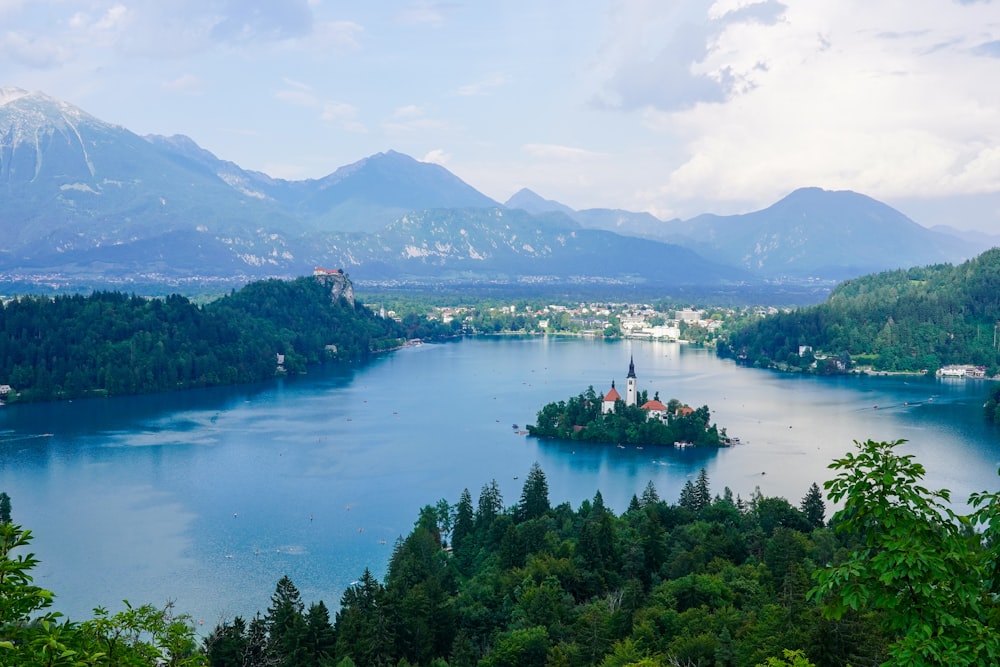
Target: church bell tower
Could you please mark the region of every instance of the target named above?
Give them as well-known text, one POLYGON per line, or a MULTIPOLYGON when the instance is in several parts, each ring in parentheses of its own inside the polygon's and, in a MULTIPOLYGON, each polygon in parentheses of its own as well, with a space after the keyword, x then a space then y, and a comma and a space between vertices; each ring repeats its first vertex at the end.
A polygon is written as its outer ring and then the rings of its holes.
POLYGON ((637 402, 637 381, 634 366, 634 360, 630 354, 630 363, 627 378, 625 401, 626 406, 635 406, 637 402))

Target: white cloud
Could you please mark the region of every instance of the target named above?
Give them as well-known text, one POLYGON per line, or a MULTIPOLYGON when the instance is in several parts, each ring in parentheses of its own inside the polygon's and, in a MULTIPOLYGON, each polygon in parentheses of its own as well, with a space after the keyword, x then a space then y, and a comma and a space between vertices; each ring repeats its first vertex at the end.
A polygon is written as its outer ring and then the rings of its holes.
POLYGON ((486 95, 492 93, 495 89, 503 86, 508 83, 509 78, 504 75, 498 74, 476 82, 464 85, 457 90, 457 94, 461 96, 471 96, 486 95))
POLYGON ((398 107, 391 115, 389 119, 382 124, 382 130, 388 134, 407 134, 416 132, 437 131, 447 129, 448 125, 444 122, 427 116, 425 111, 421 106, 411 104, 398 107))
POLYGON ((9 31, 0 37, 0 49, 10 60, 30 68, 42 69, 55 67, 67 62, 72 58, 72 50, 68 48, 59 40, 33 37, 19 32, 9 31))
POLYGON ((566 146, 546 144, 531 143, 523 146, 523 150, 532 157, 540 159, 571 160, 589 159, 599 157, 599 153, 579 148, 566 146))
POLYGON ((313 34, 310 38, 311 46, 326 50, 332 49, 337 50, 355 50, 361 47, 359 39, 364 32, 363 26, 351 21, 325 21, 317 24, 313 34))
POLYGON ((697 76, 731 82, 726 100, 701 102, 687 109, 656 109, 651 96, 643 114, 647 127, 683 142, 682 159, 658 190, 661 199, 693 198, 769 202, 800 185, 855 189, 880 198, 984 192, 998 188, 997 149, 1000 144, 1000 92, 982 82, 996 80, 1000 67, 995 58, 976 56, 976 48, 1000 35, 1000 24, 988 20, 989 7, 960 5, 939 1, 870 3, 863 0, 842 0, 826 3, 791 0, 780 22, 731 22, 713 38, 711 47, 693 69, 697 76))
POLYGON ((313 10, 306 0, 284 0, 277 2, 270 0, 225 0, 220 7, 206 8, 206 15, 209 11, 216 16, 210 32, 213 39, 228 42, 264 42, 302 37, 310 33, 313 22, 313 10))
POLYGON ((204 82, 196 76, 191 74, 184 74, 174 79, 161 84, 161 88, 167 91, 193 94, 202 92, 204 88, 204 82))
POLYGON ((361 133, 366 132, 366 127, 359 119, 359 113, 356 107, 348 103, 327 101, 323 106, 322 119, 327 122, 335 123, 344 129, 353 132, 361 133))
POLYGON ((397 13, 397 22, 404 24, 423 24, 438 27, 444 24, 446 19, 446 14, 449 7, 449 3, 437 2, 420 1, 411 3, 406 7, 397 13))
POLYGON ((296 106, 313 108, 322 106, 320 101, 311 91, 297 88, 295 89, 285 89, 277 91, 274 95, 275 98, 283 102, 296 106))
POLYGON ((425 154, 421 161, 434 164, 445 165, 451 160, 452 156, 442 149, 441 148, 432 150, 425 154))
POLYGON ((402 120, 418 118, 424 115, 424 112, 422 108, 416 105, 406 105, 396 109, 392 114, 392 118, 402 120))
POLYGON ((21 9, 22 5, 24 4, 24 0, 0 0, 0 15, 9 14, 13 13, 21 9))
POLYGON ((118 4, 107 9, 103 16, 95 22, 93 26, 96 30, 103 31, 115 30, 124 26, 128 21, 128 10, 124 5, 118 4))

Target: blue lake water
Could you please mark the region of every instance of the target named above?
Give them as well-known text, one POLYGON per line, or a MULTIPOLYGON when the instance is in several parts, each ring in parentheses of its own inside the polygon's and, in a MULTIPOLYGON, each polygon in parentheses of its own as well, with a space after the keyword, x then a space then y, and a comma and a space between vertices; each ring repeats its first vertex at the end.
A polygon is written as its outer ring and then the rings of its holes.
POLYGON ((908 440, 906 450, 927 466, 930 488, 948 487, 962 504, 970 491, 1000 488, 1000 431, 980 418, 988 383, 903 377, 811 378, 740 368, 704 349, 667 343, 609 342, 575 338, 500 338, 467 340, 402 349, 364 365, 330 366, 260 385, 148 396, 0 408, 0 489, 11 494, 15 521, 34 532, 32 549, 41 560, 35 582, 56 592, 56 608, 75 618, 89 617, 93 606, 121 607, 120 601, 161 604, 169 600, 209 628, 222 619, 266 610, 277 579, 289 574, 308 604, 321 599, 335 609, 343 592, 366 568, 383 577, 395 539, 411 530, 420 507, 443 498, 454 504, 465 486, 476 499, 483 485, 496 478, 508 505, 517 502, 525 474, 536 460, 546 473, 552 502, 577 505, 600 489, 606 503, 620 513, 651 479, 664 499, 675 500, 683 483, 705 466, 715 493, 727 486, 746 499, 757 489, 798 503, 810 484, 829 478, 828 462, 850 450, 855 439, 908 440), (640 388, 696 406, 710 405, 714 421, 745 444, 716 451, 600 446, 542 441, 516 434, 546 402, 568 398, 591 386, 604 393, 613 379, 622 384, 633 354, 640 388))

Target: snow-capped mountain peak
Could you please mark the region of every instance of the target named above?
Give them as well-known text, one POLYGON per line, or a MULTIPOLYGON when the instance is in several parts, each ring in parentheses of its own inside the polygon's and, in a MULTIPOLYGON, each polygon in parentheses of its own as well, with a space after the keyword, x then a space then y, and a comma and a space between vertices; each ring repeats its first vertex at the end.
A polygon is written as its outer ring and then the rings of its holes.
POLYGON ((23 89, 15 87, 0 87, 0 106, 1 106, 30 94, 29 92, 23 89))

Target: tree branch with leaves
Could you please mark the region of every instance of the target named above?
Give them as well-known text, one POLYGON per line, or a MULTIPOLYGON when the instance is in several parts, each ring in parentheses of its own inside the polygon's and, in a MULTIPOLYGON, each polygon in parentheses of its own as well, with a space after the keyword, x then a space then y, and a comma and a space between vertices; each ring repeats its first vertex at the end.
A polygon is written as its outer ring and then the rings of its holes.
POLYGON ((891 665, 966 665, 997 664, 1000 659, 1000 630, 996 625, 997 604, 993 589, 997 567, 996 531, 1000 526, 989 522, 1000 513, 996 494, 977 494, 971 501, 978 509, 968 517, 954 512, 948 490, 932 491, 921 485, 926 470, 912 456, 897 453, 905 441, 882 442, 856 442, 858 451, 836 460, 828 467, 841 472, 824 484, 831 502, 844 504, 831 520, 836 530, 853 538, 855 546, 844 561, 819 570, 809 597, 824 602, 824 615, 837 620, 849 612, 876 610, 881 614, 885 631, 895 639, 890 647, 891 665), (975 533, 974 526, 986 524, 988 528, 983 534, 975 533))

